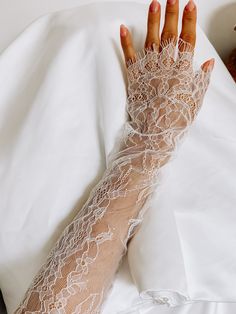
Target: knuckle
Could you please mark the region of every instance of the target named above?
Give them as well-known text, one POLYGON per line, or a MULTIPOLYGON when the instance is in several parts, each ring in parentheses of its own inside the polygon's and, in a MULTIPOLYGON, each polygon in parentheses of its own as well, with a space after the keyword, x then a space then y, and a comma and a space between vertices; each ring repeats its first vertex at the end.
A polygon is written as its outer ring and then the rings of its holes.
POLYGON ((152 44, 153 43, 158 44, 159 42, 160 41, 155 38, 149 38, 146 40, 146 44, 152 44))
POLYGON ((172 38, 177 37, 177 31, 167 30, 164 29, 162 35, 162 39, 172 38))
POLYGON ((183 18, 185 22, 186 21, 195 22, 196 21, 196 17, 195 14, 187 13, 185 13, 183 18))
POLYGON ((154 40, 150 39, 147 39, 145 43, 145 47, 148 48, 152 46, 154 44, 158 46, 159 46, 160 43, 159 40, 153 39, 154 40))
POLYGON ((159 21, 155 19, 149 19, 148 22, 148 27, 150 28, 155 27, 159 25, 159 21))
POLYGON ((182 33, 180 37, 185 41, 188 42, 195 42, 196 36, 194 33, 182 33))
POLYGON ((172 8, 172 5, 171 7, 167 6, 166 10, 166 14, 171 15, 177 15, 178 14, 178 10, 176 8, 172 8))

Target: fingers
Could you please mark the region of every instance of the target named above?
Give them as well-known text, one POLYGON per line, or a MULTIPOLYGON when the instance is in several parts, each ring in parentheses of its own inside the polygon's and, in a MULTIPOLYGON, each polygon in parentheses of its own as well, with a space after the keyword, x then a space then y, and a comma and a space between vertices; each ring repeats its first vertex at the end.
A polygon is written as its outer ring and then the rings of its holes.
POLYGON ((161 41, 162 43, 169 40, 169 39, 173 39, 176 41, 177 41, 178 33, 178 26, 179 6, 179 0, 167 0, 165 15, 165 20, 163 30, 161 36, 161 41))
MULTIPOLYGON (((185 7, 183 13, 182 24, 182 28, 180 36, 181 39, 190 44, 194 47, 195 47, 196 39, 196 29, 197 13, 197 9, 195 4, 193 0, 190 0, 185 7)), ((185 50, 185 45, 181 45, 181 41, 179 41, 179 48, 180 52, 185 50)))
POLYGON ((145 43, 145 48, 150 49, 152 49, 154 44, 157 51, 159 50, 160 40, 159 36, 160 24, 160 19, 161 11, 159 2, 157 0, 153 0, 150 5, 149 8, 147 26, 147 33, 145 43))
POLYGON ((213 58, 209 60, 207 60, 207 61, 203 63, 201 67, 204 72, 207 72, 213 70, 215 62, 215 59, 213 58))
POLYGON ((128 29, 128 28, 124 27, 126 26, 122 24, 120 26, 120 36, 121 44, 123 51, 125 59, 126 64, 126 66, 128 61, 135 61, 135 52, 132 41, 131 35, 128 29))
MULTIPOLYGON (((166 42, 169 42, 170 39, 177 41, 178 35, 178 28, 179 6, 179 0, 167 0, 166 8, 165 13, 165 20, 163 29, 161 35, 161 41, 159 37, 161 9, 159 2, 156 0, 152 0, 149 8, 147 26, 147 33, 145 43, 145 48, 153 48, 154 43, 158 51, 160 46, 160 45, 166 42)), ((182 26, 179 43, 179 51, 183 51, 192 47, 195 48, 196 38, 196 29, 197 13, 197 9, 196 5, 193 0, 189 0, 187 4, 184 9, 182 21, 182 26), (189 46, 183 44, 184 41, 190 44, 189 46)), ((128 65, 128 61, 135 61, 136 52, 133 46, 132 39, 131 35, 127 27, 122 24, 120 27, 120 38, 123 51, 125 57, 126 65, 128 65)))

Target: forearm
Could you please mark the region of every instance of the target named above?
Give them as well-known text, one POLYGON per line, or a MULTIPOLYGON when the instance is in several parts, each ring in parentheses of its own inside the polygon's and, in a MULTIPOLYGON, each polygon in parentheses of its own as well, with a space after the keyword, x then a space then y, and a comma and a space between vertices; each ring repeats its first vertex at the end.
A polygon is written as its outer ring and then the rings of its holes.
POLYGON ((21 306, 17 309, 15 313, 53 313, 53 308, 62 309, 64 313, 98 313, 101 305, 112 282, 113 277, 118 267, 120 261, 127 249, 127 242, 133 233, 133 229, 140 221, 136 219, 141 209, 153 191, 156 179, 155 172, 165 161, 154 158, 157 154, 155 150, 146 151, 144 141, 139 137, 132 136, 132 143, 130 137, 126 137, 117 153, 113 155, 113 160, 100 181, 91 192, 87 201, 77 215, 64 231, 60 238, 28 290, 21 306))

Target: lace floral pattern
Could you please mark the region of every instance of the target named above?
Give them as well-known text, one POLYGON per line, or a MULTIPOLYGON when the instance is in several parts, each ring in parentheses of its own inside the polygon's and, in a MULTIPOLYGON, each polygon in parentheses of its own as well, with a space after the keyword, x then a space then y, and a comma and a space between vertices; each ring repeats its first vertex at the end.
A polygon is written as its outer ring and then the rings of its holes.
POLYGON ((176 146, 196 117, 201 105, 210 80, 210 70, 205 72, 201 69, 195 72, 193 68, 193 47, 180 39, 179 46, 185 49, 181 52, 176 50, 175 43, 171 41, 163 43, 161 51, 144 49, 137 54, 134 62, 127 63, 128 90, 127 105, 127 112, 130 118, 126 122, 118 145, 109 156, 108 166, 101 180, 92 190, 86 203, 63 232, 25 294, 24 299, 14 314, 31 313, 57 313, 96 314, 101 312, 103 302, 112 283, 112 279, 122 257, 126 253, 128 242, 135 233, 142 220, 143 214, 147 210, 150 199, 158 181, 158 176, 160 169, 170 158, 176 146))

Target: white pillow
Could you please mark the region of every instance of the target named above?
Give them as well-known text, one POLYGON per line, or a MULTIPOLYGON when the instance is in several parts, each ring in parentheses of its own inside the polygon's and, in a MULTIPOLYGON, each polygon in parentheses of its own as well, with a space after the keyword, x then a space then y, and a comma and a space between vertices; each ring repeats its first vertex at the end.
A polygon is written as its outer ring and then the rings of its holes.
MULTIPOLYGON (((124 2, 92 4, 65 11, 43 16, 28 27, 0 57, 0 148, 0 196, 0 284, 9 314, 11 314, 23 297, 25 292, 59 235, 86 200, 92 187, 98 182, 106 166, 106 159, 114 144, 114 140, 125 120, 126 80, 122 51, 119 40, 119 25, 124 22, 134 33, 134 46, 141 50, 145 37, 147 5, 124 2)), ((235 170, 234 112, 235 92, 232 81, 214 51, 198 28, 198 48, 196 61, 198 66, 208 57, 216 56, 218 62, 212 85, 197 123, 174 161, 166 170, 171 169, 171 173, 163 177, 163 184, 157 192, 150 209, 139 232, 131 242, 128 255, 130 267, 137 289, 128 275, 128 267, 123 278, 118 274, 104 313, 118 313, 139 301, 138 291, 144 295, 146 290, 161 291, 161 297, 169 290, 174 291, 169 296, 173 303, 184 303, 187 297, 204 299, 214 296, 214 300, 235 301, 236 291, 232 289, 236 273, 224 267, 229 265, 229 252, 231 257, 231 262, 235 262, 235 232, 232 226, 235 219, 232 203, 235 183, 231 174, 227 177, 226 172, 235 170), (199 226, 205 231, 205 221, 193 221, 201 216, 198 211, 207 202, 208 207, 204 209, 205 218, 209 219, 209 210, 216 226, 221 226, 221 233, 208 229, 209 238, 202 237, 202 231, 192 229, 199 226), (204 267, 195 264, 195 252, 187 246, 189 239, 198 254, 205 251, 209 262, 215 262, 215 269, 223 272, 212 277, 210 264, 205 260, 200 260, 204 267), (130 297, 123 297, 124 302, 114 302, 114 293, 124 282, 130 297), (212 242, 212 236, 221 241, 219 247, 215 247, 213 252, 204 248, 212 242), (185 187, 191 176, 191 185, 187 190, 188 196, 175 193, 185 187), (204 192, 213 178, 211 198, 204 192), (223 250, 225 255, 220 262, 215 254, 223 250), (224 215, 216 205, 223 201, 224 215), (222 234, 231 234, 227 244, 222 234), (175 245, 175 251, 170 254, 167 249, 175 245), (207 281, 202 277, 204 270, 208 273, 207 281), (195 266, 194 273, 189 270, 191 264, 195 266), (182 206, 187 199, 191 206, 182 206), (172 269, 172 278, 168 277, 169 269, 172 269), (192 282, 185 285, 190 275, 192 282), (166 191, 172 195, 166 200, 166 191), (175 232, 180 238, 171 238, 175 232), (160 241, 162 236, 170 243, 160 241), (223 147, 219 153, 217 144, 223 147), (191 204, 196 198, 199 204, 191 204), (217 172, 219 164, 223 170, 217 172), (229 193, 223 188, 227 184, 229 193), (187 229, 190 220, 192 228, 187 229), (222 89, 222 76, 225 81, 222 89), (209 285, 209 280, 216 280, 209 285)))

